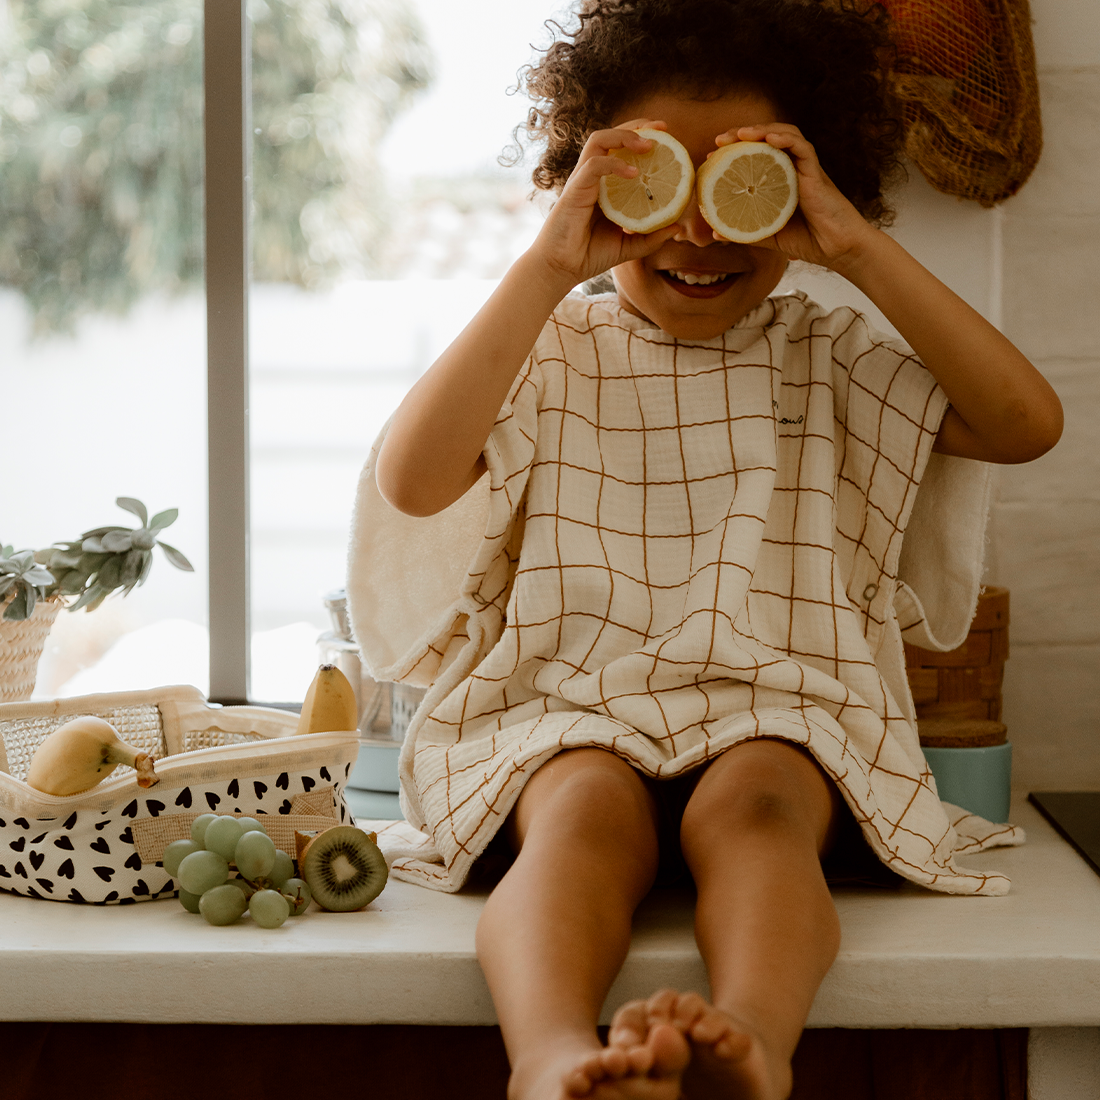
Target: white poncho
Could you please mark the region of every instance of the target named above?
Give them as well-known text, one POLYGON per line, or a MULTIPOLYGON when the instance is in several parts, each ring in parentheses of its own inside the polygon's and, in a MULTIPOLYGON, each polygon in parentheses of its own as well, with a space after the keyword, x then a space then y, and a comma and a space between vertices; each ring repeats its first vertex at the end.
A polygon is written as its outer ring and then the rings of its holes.
POLYGON ((908 348, 877 335, 849 308, 828 313, 798 294, 768 299, 724 335, 705 341, 678 340, 620 308, 614 297, 569 297, 556 309, 515 383, 484 449, 489 474, 452 507, 430 519, 411 519, 392 510, 376 492, 371 457, 360 483, 349 562, 348 590, 355 633, 375 677, 432 686, 409 730, 400 760, 403 811, 417 832, 392 865, 396 876, 457 890, 537 768, 562 749, 594 745, 613 751, 650 777, 675 777, 748 738, 779 737, 806 746, 838 786, 879 859, 910 880, 951 893, 1004 894, 1007 878, 958 867, 955 854, 1023 840, 1012 826, 996 826, 941 803, 918 744, 901 640, 943 650, 961 644, 976 606, 990 477, 984 464, 930 456, 947 398, 908 348))

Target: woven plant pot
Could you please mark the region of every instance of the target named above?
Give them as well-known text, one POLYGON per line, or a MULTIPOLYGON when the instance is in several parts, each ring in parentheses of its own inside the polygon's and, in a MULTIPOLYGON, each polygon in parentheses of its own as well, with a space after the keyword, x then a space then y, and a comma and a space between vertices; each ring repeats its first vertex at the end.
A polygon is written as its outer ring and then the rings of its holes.
POLYGON ((0 702, 15 702, 30 699, 34 689, 39 661, 47 638, 62 605, 61 600, 38 600, 30 617, 22 621, 9 621, 0 619, 0 702))

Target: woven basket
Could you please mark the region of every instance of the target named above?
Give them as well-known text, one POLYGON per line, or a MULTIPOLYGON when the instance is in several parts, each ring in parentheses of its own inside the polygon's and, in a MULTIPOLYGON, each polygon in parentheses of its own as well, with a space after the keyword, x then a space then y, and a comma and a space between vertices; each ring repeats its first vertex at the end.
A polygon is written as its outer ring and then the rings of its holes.
POLYGON ((989 587, 983 589, 978 602, 977 610, 965 643, 955 650, 939 652, 905 644, 907 672, 918 719, 944 719, 1000 721, 1002 712, 1002 688, 1004 664, 1008 657, 1009 593, 1007 588, 989 587))
POLYGON ((35 686, 38 665, 47 637, 62 606, 61 600, 38 600, 30 617, 22 621, 8 621, 0 619, 0 702, 15 702, 30 699, 35 686))
POLYGON ((162 866, 166 844, 190 836, 193 820, 204 812, 261 818, 276 847, 293 854, 296 832, 309 832, 352 821, 343 791, 359 750, 356 730, 296 736, 297 714, 255 706, 212 706, 194 686, 168 686, 154 689, 0 705, 0 890, 42 899, 95 904, 127 904, 173 895, 177 886, 162 866), (53 730, 82 713, 108 720, 126 742, 156 758, 157 785, 140 788, 135 770, 124 765, 87 791, 67 796, 44 794, 24 781, 37 748, 53 730))

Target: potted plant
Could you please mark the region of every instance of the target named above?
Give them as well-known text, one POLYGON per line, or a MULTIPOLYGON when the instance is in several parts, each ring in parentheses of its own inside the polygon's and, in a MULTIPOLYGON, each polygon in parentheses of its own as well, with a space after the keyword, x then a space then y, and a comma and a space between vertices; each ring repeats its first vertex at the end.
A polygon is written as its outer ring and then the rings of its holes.
POLYGON ((123 597, 146 580, 152 567, 153 548, 159 545, 170 563, 181 570, 193 571, 192 565, 182 553, 158 537, 178 517, 178 509, 168 509, 150 518, 142 501, 120 496, 115 503, 141 520, 139 527, 107 526, 86 531, 76 540, 55 543, 44 549, 15 551, 11 545, 0 545, 0 702, 29 699, 34 687, 38 662, 52 624, 61 608, 95 610, 111 592, 120 591, 123 597))

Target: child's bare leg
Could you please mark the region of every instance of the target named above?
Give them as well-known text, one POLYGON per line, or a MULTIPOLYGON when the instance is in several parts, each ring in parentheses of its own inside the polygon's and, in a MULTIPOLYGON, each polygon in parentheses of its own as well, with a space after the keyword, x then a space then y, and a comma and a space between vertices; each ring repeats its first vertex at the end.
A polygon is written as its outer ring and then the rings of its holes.
POLYGON ((667 1024, 632 1050, 602 1048, 596 1032, 599 1012, 629 947, 632 914, 656 874, 658 849, 654 803, 637 773, 622 759, 598 749, 578 749, 557 755, 528 782, 508 823, 520 854, 487 901, 477 932, 478 956, 490 987, 513 1072, 509 1088, 510 1100, 560 1100, 568 1096, 631 1097, 675 1100, 688 1049, 681 1032, 667 1024))
POLYGON ((840 807, 839 792, 807 753, 779 740, 758 740, 735 747, 718 758, 702 776, 684 814, 680 839, 697 886, 696 937, 710 977, 713 1004, 696 995, 664 992, 649 999, 643 1012, 634 1004, 618 1018, 617 1041, 629 1045, 644 1016, 650 1028, 655 1021, 675 1022, 690 1037, 694 1058, 684 1077, 685 1097, 750 1097, 756 1100, 784 1100, 792 1088, 790 1062, 816 991, 839 949, 839 921, 821 870, 819 855, 827 845, 840 807))

